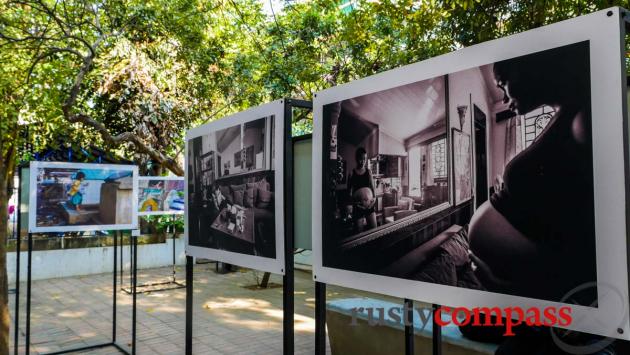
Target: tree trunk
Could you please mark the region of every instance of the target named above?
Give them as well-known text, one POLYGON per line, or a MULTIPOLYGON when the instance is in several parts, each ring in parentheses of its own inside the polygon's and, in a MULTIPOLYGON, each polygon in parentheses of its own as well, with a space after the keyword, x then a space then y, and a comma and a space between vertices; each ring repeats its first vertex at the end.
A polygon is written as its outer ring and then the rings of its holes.
POLYGON ((266 272, 265 272, 263 276, 262 280, 260 284, 260 288, 267 288, 269 283, 270 275, 272 273, 266 272))
POLYGON ((8 192, 9 180, 13 175, 12 171, 9 171, 11 163, 7 165, 0 161, 0 354, 9 354, 10 321, 8 299, 8 283, 6 261, 6 247, 8 231, 8 202, 9 196, 8 192))

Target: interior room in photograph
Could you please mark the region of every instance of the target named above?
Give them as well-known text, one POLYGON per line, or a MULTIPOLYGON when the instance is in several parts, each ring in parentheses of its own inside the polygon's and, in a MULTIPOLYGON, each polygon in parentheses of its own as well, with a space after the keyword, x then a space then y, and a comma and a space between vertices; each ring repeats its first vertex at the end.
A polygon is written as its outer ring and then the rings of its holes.
POLYGON ((32 162, 30 166, 30 196, 29 231, 34 232, 55 232, 88 230, 133 229, 137 223, 137 200, 137 167, 128 165, 94 164, 47 162, 32 162))
POLYGON ((274 116, 267 116, 254 119, 215 130, 211 129, 206 133, 188 140, 188 200, 190 204, 188 211, 188 239, 191 246, 215 249, 267 258, 276 258, 276 174, 274 168, 274 152, 273 148, 274 116))

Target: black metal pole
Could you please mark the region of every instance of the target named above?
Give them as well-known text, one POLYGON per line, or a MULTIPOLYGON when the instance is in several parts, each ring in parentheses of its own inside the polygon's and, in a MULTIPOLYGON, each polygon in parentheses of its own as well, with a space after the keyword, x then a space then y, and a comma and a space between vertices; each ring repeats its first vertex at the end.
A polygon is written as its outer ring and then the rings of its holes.
POLYGON ((404 299, 404 311, 405 313, 403 317, 405 321, 405 355, 414 355, 414 336, 413 313, 413 301, 409 299, 404 299))
POLYGON ((176 235, 175 222, 175 215, 173 215, 172 218, 172 245, 173 243, 172 252, 172 282, 175 283, 176 281, 176 252, 175 239, 176 235))
POLYGON ((117 256, 117 252, 118 248, 117 244, 118 238, 118 233, 116 230, 114 233, 113 262, 113 302, 112 325, 112 342, 115 343, 116 341, 117 307, 117 260, 118 262, 117 256))
POLYGON ((123 247, 124 243, 123 234, 122 232, 118 235, 120 235, 120 280, 121 288, 123 287, 124 277, 124 259, 123 257, 124 253, 124 249, 123 247))
POLYGON ((433 318, 432 316, 433 321, 432 342, 432 355, 442 355, 441 338, 441 326, 437 323, 436 318, 437 311, 440 306, 436 304, 433 304, 433 318))
POLYGON ((315 355, 322 355, 326 354, 326 283, 315 282, 315 355))
POLYGON ((285 99, 284 106, 284 120, 283 124, 284 150, 284 217, 285 221, 284 234, 285 272, 283 278, 283 353, 286 355, 292 355, 294 352, 294 253, 293 228, 293 155, 292 132, 291 126, 292 120, 292 111, 293 107, 290 99, 285 99))
POLYGON ((17 206, 15 210, 17 214, 16 219, 17 219, 16 254, 16 268, 15 291, 15 304, 14 327, 14 354, 17 355, 19 346, 19 311, 20 289, 20 265, 21 243, 21 213, 22 191, 21 187, 22 183, 22 167, 18 167, 18 179, 17 206))
POLYGON ((186 304, 185 327, 185 355, 192 355, 192 334, 193 330, 192 326, 193 322, 193 256, 186 256, 186 304))
POLYGON ((137 279, 137 236, 130 236, 133 240, 133 274, 132 297, 132 349, 131 354, 134 355, 136 354, 136 325, 137 305, 136 301, 137 291, 136 293, 137 279))
POLYGON ((25 351, 26 355, 30 355, 30 329, 31 307, 31 282, 32 256, 32 250, 33 246, 32 239, 32 235, 29 231, 28 236, 28 246, 27 277, 26 312, 26 326, 25 347, 25 351))
POLYGON ((130 280, 129 289, 132 290, 133 288, 133 278, 134 276, 133 271, 135 266, 134 263, 135 261, 133 257, 133 247, 134 247, 132 239, 134 239, 133 232, 132 230, 129 241, 129 248, 130 254, 129 252, 130 258, 130 275, 129 282, 130 280))

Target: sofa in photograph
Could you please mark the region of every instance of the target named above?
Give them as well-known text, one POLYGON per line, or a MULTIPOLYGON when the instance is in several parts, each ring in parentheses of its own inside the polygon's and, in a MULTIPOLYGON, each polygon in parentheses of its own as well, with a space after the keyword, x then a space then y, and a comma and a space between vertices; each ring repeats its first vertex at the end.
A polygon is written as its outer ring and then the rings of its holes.
POLYGON ((267 171, 262 172, 250 173, 244 175, 232 176, 217 179, 215 183, 219 185, 219 189, 229 204, 234 204, 253 211, 255 236, 254 245, 256 254, 270 257, 275 255, 275 224, 273 180, 273 172, 267 171))

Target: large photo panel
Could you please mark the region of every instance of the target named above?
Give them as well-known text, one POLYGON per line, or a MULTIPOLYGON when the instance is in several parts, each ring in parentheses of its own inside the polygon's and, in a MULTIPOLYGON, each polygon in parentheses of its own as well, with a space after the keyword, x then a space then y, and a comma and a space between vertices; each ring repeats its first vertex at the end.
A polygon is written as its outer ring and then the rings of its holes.
POLYGON ((138 215, 142 216, 147 215, 171 215, 184 213, 184 177, 178 177, 142 176, 138 180, 138 186, 139 190, 138 199, 138 215))
POLYGON ((103 230, 129 230, 137 228, 137 184, 138 170, 137 166, 127 165, 73 163, 52 162, 30 162, 29 215, 29 232, 35 233, 52 232, 65 232, 103 230))
POLYGON ((318 281, 450 306, 571 307, 574 321, 568 328, 586 332, 628 339, 627 243, 624 190, 624 149, 622 99, 622 60, 619 13, 616 8, 612 17, 600 12, 479 45, 319 92, 314 101, 313 171, 322 171, 313 178, 313 202, 314 276, 318 281))
POLYGON ((190 130, 186 138, 186 189, 185 218, 187 245, 186 250, 187 254, 265 271, 284 274, 283 160, 284 142, 283 136, 284 116, 284 105, 281 100, 238 113, 190 130))

